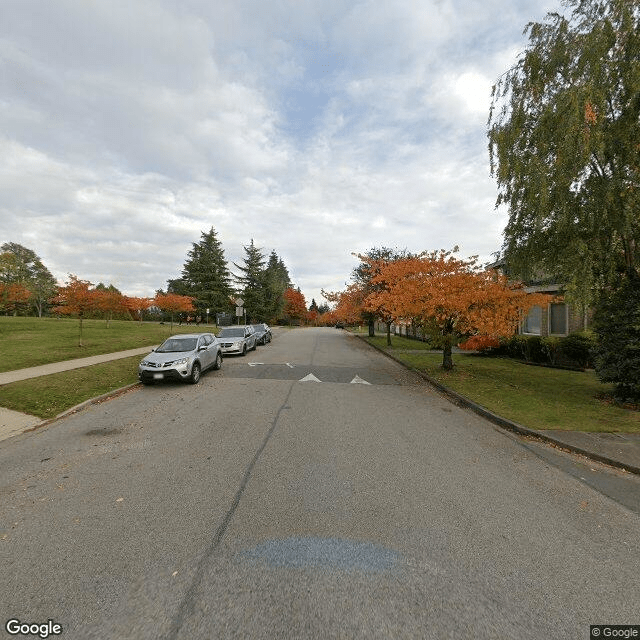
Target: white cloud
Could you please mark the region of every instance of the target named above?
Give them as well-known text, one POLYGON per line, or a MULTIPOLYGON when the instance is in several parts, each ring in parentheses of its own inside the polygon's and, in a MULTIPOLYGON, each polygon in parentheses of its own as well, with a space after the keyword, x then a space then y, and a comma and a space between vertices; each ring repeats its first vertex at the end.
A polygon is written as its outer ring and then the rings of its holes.
POLYGON ((268 252, 274 249, 288 264, 292 277, 308 296, 320 301, 320 289, 342 287, 356 262, 350 253, 381 245, 416 250, 461 246, 461 253, 487 256, 499 247, 504 214, 494 212, 495 184, 489 175, 485 132, 490 86, 523 48, 522 27, 558 5, 541 6, 533 0, 413 1, 258 1, 150 0, 93 3, 4 0, 0 9, 0 131, 0 241, 17 241, 36 251, 59 279, 71 272, 91 281, 112 282, 128 294, 148 295, 179 274, 188 250, 211 225, 217 230, 229 260, 240 261, 251 238, 268 252))

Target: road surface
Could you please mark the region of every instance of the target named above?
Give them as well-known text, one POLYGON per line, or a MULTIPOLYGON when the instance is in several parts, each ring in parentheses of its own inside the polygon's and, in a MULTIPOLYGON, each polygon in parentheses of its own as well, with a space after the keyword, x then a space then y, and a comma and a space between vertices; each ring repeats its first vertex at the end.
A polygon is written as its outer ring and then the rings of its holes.
POLYGON ((636 511, 585 484, 526 443, 444 399, 409 372, 343 331, 322 328, 279 331, 271 344, 243 357, 226 357, 221 372, 208 371, 197 386, 168 383, 137 389, 34 432, 0 442, 0 602, 5 621, 60 624, 64 639, 379 638, 589 638, 589 624, 640 624, 640 517, 636 511))

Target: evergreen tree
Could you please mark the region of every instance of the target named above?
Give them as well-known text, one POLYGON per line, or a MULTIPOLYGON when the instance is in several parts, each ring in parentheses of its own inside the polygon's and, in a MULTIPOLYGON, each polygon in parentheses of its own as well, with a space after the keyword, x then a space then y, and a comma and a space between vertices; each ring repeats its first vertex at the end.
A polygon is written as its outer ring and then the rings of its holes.
POLYGON ((312 301, 309 307, 309 312, 314 311, 318 312, 319 310, 318 306, 314 298, 312 298, 312 301))
POLYGON ((266 294, 266 299, 265 303, 266 311, 266 318, 273 323, 283 317, 285 302, 284 293, 291 285, 289 273, 284 263, 277 255, 275 251, 272 251, 269 257, 268 263, 264 273, 264 278, 266 294))
POLYGON ((171 279, 167 280, 167 293, 172 293, 180 295, 187 295, 188 290, 189 286, 181 277, 176 279, 171 279))
POLYGON ((235 275, 241 292, 248 319, 252 321, 261 321, 268 316, 267 296, 264 267, 265 263, 265 258, 262 250, 255 245, 252 238, 250 245, 243 247, 245 252, 244 265, 233 264, 240 271, 240 275, 235 275))
POLYGON ((224 251, 213 226, 208 233, 202 232, 200 242, 193 244, 183 268, 181 279, 169 281, 168 292, 193 297, 195 306, 200 314, 204 315, 208 307, 211 315, 229 310, 232 288, 230 284, 230 273, 224 255, 224 251))
POLYGON ((620 286, 602 295, 594 320, 594 326, 599 340, 595 352, 595 368, 601 382, 611 382, 615 384, 615 395, 621 400, 640 401, 640 277, 634 274, 622 278, 620 286))

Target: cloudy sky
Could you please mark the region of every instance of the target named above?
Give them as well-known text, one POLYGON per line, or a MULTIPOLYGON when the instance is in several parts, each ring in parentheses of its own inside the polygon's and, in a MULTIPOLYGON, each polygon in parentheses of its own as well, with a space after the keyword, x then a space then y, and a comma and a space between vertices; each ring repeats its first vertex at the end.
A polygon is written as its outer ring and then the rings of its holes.
POLYGON ((485 261, 499 248, 506 214, 495 210, 496 184, 489 171, 486 128, 492 83, 513 64, 527 42, 521 32, 529 20, 541 21, 548 11, 562 9, 557 0, 75 0, 1 0, 0 5, 0 242, 13 241, 33 249, 61 282, 71 273, 93 282, 112 283, 127 295, 150 295, 180 274, 188 249, 213 225, 230 261, 240 261, 251 238, 266 254, 275 249, 308 299, 320 300, 320 289, 342 289, 357 262, 350 253, 383 246, 419 251, 459 246, 462 256, 477 254, 485 261))

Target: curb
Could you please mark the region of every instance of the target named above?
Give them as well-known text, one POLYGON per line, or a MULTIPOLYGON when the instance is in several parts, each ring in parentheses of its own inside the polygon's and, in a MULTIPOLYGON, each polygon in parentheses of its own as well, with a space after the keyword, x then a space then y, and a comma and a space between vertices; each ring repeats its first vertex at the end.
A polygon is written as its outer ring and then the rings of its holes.
POLYGON ((130 390, 131 389, 142 385, 140 382, 136 382, 108 392, 97 397, 91 398, 68 409, 52 418, 43 421, 38 424, 24 430, 20 433, 32 432, 40 428, 44 427, 72 414, 80 411, 87 407, 115 397, 130 390))
POLYGON ((624 464, 619 461, 604 455, 593 452, 562 441, 547 435, 540 431, 533 430, 496 414, 447 387, 427 374, 406 364, 391 354, 366 340, 364 336, 351 334, 368 345, 402 366, 418 375, 458 406, 469 409, 500 427, 511 432, 545 442, 567 451, 584 456, 590 459, 640 476, 640 467, 624 464))

